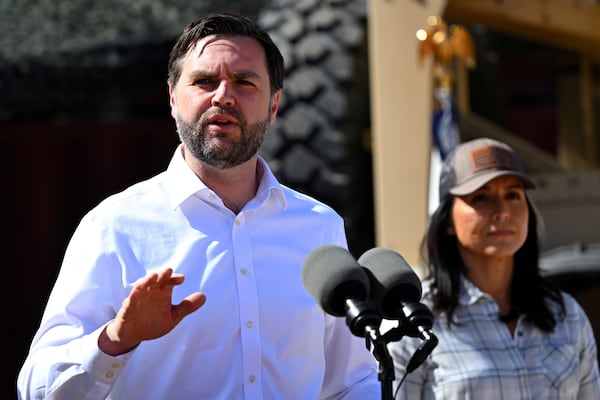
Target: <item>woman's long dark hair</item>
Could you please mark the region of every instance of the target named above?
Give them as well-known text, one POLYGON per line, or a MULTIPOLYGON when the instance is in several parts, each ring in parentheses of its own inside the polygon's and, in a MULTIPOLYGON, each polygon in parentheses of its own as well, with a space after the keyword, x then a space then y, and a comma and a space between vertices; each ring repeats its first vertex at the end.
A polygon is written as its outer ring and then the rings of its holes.
MULTIPOLYGON (((456 237, 448 234, 447 229, 449 225, 451 211, 454 199, 453 195, 447 195, 430 218, 427 230, 421 244, 421 256, 429 270, 428 278, 432 279, 432 290, 433 310, 446 313, 449 328, 454 322, 453 316, 457 306, 462 276, 466 274, 465 266, 459 253, 456 237)), ((536 211, 527 196, 526 201, 529 212, 528 233, 524 244, 514 255, 514 269, 511 287, 511 298, 512 306, 530 322, 542 330, 548 332, 552 331, 557 323, 546 300, 554 301, 559 305, 562 317, 566 311, 560 290, 548 282, 541 275, 539 269, 539 243, 536 211)))

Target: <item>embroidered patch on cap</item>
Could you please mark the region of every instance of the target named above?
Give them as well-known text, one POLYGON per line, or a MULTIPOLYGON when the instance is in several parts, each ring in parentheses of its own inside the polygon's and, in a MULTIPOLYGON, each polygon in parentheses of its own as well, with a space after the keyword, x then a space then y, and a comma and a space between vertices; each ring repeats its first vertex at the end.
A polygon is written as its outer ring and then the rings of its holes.
POLYGON ((502 148, 491 146, 486 146, 484 147, 478 148, 470 152, 470 156, 472 171, 476 173, 482 170, 498 168, 501 169, 506 169, 517 170, 518 168, 511 152, 502 148))

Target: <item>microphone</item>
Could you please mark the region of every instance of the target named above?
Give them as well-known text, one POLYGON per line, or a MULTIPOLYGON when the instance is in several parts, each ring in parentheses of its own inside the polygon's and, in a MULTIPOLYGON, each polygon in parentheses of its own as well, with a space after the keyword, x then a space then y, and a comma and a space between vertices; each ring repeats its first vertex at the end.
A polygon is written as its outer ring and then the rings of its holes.
POLYGON ((302 268, 302 279, 305 287, 325 312, 338 317, 345 316, 347 324, 353 334, 360 337, 377 336, 379 326, 381 322, 381 316, 373 304, 367 301, 370 290, 370 283, 368 275, 359 265, 349 251, 342 247, 334 245, 326 245, 315 248, 305 259, 302 268))
POLYGON ((406 334, 412 337, 417 337, 423 339, 423 343, 417 349, 407 364, 406 371, 410 373, 421 365, 438 344, 438 338, 432 333, 433 319, 433 314, 424 304, 417 302, 405 303, 402 309, 405 319, 407 325, 406 330, 406 334))
POLYGON ((424 343, 419 347, 407 365, 407 372, 411 372, 420 366, 438 344, 438 338, 432 333, 433 319, 433 313, 420 301, 422 294, 422 287, 420 279, 401 255, 393 250, 381 247, 376 247, 365 252, 358 260, 359 265, 365 269, 370 280, 371 291, 370 299, 383 316, 388 319, 399 320, 399 326, 385 335, 398 340, 405 334, 414 337, 423 339, 424 343))
POLYGON ((393 250, 382 247, 375 247, 365 252, 358 260, 358 264, 367 270, 371 288, 370 299, 385 318, 395 320, 403 317, 404 315, 402 308, 404 302, 419 302, 422 294, 422 288, 420 279, 401 255, 393 250))

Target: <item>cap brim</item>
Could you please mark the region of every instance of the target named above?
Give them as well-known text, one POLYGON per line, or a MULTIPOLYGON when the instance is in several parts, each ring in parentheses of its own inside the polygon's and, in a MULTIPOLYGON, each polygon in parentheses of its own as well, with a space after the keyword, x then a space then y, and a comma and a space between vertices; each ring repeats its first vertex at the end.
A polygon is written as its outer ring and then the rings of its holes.
POLYGON ((507 175, 516 177, 523 181, 526 188, 535 188, 536 186, 532 179, 526 175, 515 171, 499 170, 501 171, 490 171, 477 175, 466 181, 450 189, 449 193, 460 196, 469 194, 475 191, 488 182, 500 176, 505 176, 507 175))

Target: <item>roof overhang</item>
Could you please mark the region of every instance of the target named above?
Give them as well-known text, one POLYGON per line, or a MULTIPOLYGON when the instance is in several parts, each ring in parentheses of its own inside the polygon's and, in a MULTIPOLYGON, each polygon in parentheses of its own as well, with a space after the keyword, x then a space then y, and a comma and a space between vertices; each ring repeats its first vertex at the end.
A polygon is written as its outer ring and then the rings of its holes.
POLYGON ((444 16, 447 19, 457 20, 468 23, 479 23, 489 28, 577 52, 596 56, 600 56, 600 0, 555 0, 551 1, 543 0, 448 0, 444 16))

